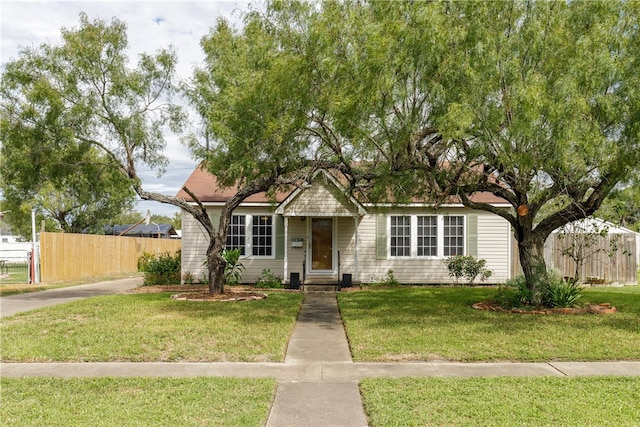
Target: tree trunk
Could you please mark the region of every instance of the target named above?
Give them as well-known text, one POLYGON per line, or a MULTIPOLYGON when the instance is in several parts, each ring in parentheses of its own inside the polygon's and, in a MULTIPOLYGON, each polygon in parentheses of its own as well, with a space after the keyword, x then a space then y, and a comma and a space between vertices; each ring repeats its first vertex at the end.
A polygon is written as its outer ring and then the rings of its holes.
POLYGON ((525 229, 515 233, 518 245, 520 263, 525 277, 527 288, 530 293, 530 302, 535 305, 539 305, 542 301, 540 285, 544 282, 547 276, 546 264, 544 257, 544 247, 545 239, 530 230, 525 229))
POLYGON ((221 239, 211 236, 210 243, 207 251, 208 271, 208 279, 209 293, 213 295, 216 294, 220 294, 224 293, 224 285, 225 281, 224 272, 225 272, 226 262, 221 254, 224 247, 221 243, 221 239))

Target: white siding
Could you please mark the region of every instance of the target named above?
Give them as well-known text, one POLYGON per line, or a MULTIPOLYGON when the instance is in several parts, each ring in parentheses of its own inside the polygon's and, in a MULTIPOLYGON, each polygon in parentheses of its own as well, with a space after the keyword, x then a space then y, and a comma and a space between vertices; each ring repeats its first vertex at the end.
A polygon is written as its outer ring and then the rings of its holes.
POLYGON ((326 187, 334 185, 330 183, 324 185, 321 180, 313 182, 311 186, 300 193, 291 201, 287 205, 285 209, 285 215, 290 216, 351 216, 354 214, 350 209, 355 210, 355 208, 344 196, 344 200, 340 200, 335 196, 339 196, 337 188, 335 195, 326 187))
MULTIPOLYGON (((203 264, 206 259, 206 251, 209 242, 208 238, 201 225, 190 215, 183 213, 182 226, 183 230, 182 243, 182 274, 189 272, 193 275, 196 281, 206 281, 206 268, 203 264)), ((255 283, 262 274, 263 270, 268 269, 275 275, 284 278, 284 259, 275 259, 276 245, 281 244, 274 234, 273 258, 255 258, 251 256, 245 256, 240 259, 245 269, 242 278, 242 283, 255 283)), ((274 215, 269 207, 245 207, 235 210, 233 215, 274 215)), ((218 216, 221 209, 216 207, 208 207, 209 215, 218 216)), ((217 221, 213 226, 217 226, 217 221)))
MULTIPOLYGON (((398 258, 376 259, 376 215, 366 215, 358 219, 357 244, 356 249, 356 222, 352 216, 335 218, 336 236, 336 247, 340 254, 340 275, 347 273, 364 283, 384 281, 389 270, 393 270, 394 277, 402 283, 452 283, 442 258, 398 258), (356 250, 358 260, 356 272, 356 250)), ((477 257, 487 260, 487 268, 494 271, 490 283, 501 283, 509 279, 510 263, 510 248, 511 234, 508 222, 498 216, 485 212, 459 208, 443 208, 436 212, 419 208, 392 209, 384 215, 412 215, 427 214, 449 215, 477 215, 478 225, 477 257)), ((242 258, 242 262, 246 269, 242 278, 244 283, 253 283, 258 279, 264 269, 270 269, 272 273, 288 281, 290 273, 299 273, 302 279, 304 254, 308 250, 309 236, 308 223, 309 217, 287 217, 288 229, 285 242, 288 260, 286 278, 283 259, 256 259, 250 256, 242 258), (304 238, 303 248, 292 248, 291 243, 294 238, 304 238)), ((206 271, 203 265, 208 239, 201 227, 190 215, 183 214, 182 257, 182 273, 191 272, 197 280, 202 280, 206 271)), ((305 209, 311 209, 313 202, 321 212, 312 216, 330 215, 329 200, 337 201, 330 192, 320 185, 312 193, 313 187, 299 196, 300 201, 304 201, 305 209), (318 197, 314 202, 313 194, 318 197)), ((233 214, 247 214, 252 215, 271 214, 269 207, 242 207, 233 214)), ((289 208, 298 200, 294 200, 288 207, 285 215, 291 215, 289 208)), ((282 244, 276 237, 275 245, 282 244)), ((213 213, 220 208, 210 208, 213 213)), ((339 209, 347 210, 340 203, 339 209)), ((300 204, 296 210, 304 205, 300 204)))
POLYGON ((182 235, 181 266, 183 279, 188 272, 193 275, 194 281, 206 283, 206 267, 203 265, 206 260, 206 251, 209 241, 208 236, 204 229, 195 219, 196 218, 182 210, 182 235))
POLYGON ((290 217, 288 220, 288 233, 286 239, 288 263, 288 268, 286 280, 288 281, 291 273, 298 273, 301 281, 303 278, 303 264, 309 238, 307 230, 307 223, 306 218, 296 217, 290 217), (293 238, 303 238, 302 248, 294 248, 290 245, 293 238))
MULTIPOLYGON (((359 227, 358 255, 359 259, 359 278, 364 283, 381 281, 385 279, 389 270, 393 270, 394 277, 402 283, 424 284, 429 283, 453 283, 441 258, 389 258, 382 260, 376 260, 376 215, 367 215, 362 220, 359 227)), ((509 248, 510 228, 508 222, 498 216, 488 213, 459 208, 461 209, 444 209, 438 210, 437 214, 448 215, 464 215, 472 213, 478 215, 478 257, 487 260, 487 268, 493 271, 493 275, 489 283, 501 283, 508 279, 509 267, 509 248)), ((423 214, 425 210, 405 209, 404 210, 390 211, 389 215, 423 214)))
POLYGON ((510 251, 511 229, 510 225, 505 219, 487 212, 473 212, 478 214, 478 257, 487 261, 486 267, 493 272, 493 276, 487 281, 493 283, 503 283, 509 279, 511 258, 510 251))

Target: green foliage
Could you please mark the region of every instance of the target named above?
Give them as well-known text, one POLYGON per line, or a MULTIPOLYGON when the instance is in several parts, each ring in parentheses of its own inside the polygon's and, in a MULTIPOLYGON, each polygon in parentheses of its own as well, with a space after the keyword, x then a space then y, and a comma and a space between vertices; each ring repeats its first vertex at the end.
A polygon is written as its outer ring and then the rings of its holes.
MULTIPOLYGON (((597 216, 611 222, 631 229, 640 233, 640 182, 634 182, 630 185, 622 189, 615 189, 605 201, 601 207, 597 212, 597 216)), ((640 179, 635 180, 640 181, 640 179)))
POLYGON ((492 275, 491 271, 485 268, 486 260, 482 259, 475 259, 472 255, 465 256, 461 255, 457 255, 446 258, 444 262, 451 277, 455 278, 455 284, 458 285, 461 278, 466 278, 471 286, 475 280, 479 275, 481 281, 485 281, 492 275))
POLYGON ((181 273, 181 251, 179 250, 173 255, 167 252, 156 255, 151 254, 146 252, 142 254, 138 260, 138 270, 144 273, 144 285, 148 286, 152 285, 167 284, 178 284, 181 280, 180 271, 181 273))
MULTIPOLYGON (((168 161, 162 154, 167 131, 179 132, 184 126, 184 116, 179 107, 166 101, 174 89, 172 82, 177 58, 171 50, 161 50, 154 56, 141 54, 136 68, 128 64, 126 25, 117 19, 107 22, 99 20, 91 21, 83 12, 78 28, 61 28, 61 43, 22 48, 18 57, 3 66, 0 88, 0 132, 2 163, 12 167, 3 169, 1 186, 8 208, 14 211, 8 217, 16 230, 23 234, 32 208, 37 207, 39 216, 50 220, 50 227, 77 232, 88 226, 95 230, 132 205, 135 191, 142 192, 135 167, 143 164, 161 171, 168 161)), ((151 198, 154 193, 145 193, 145 198, 151 198)))
POLYGON ((240 249, 225 249, 222 254, 222 256, 226 262, 225 267, 225 280, 227 284, 232 285, 236 285, 241 284, 242 274, 245 270, 244 265, 240 261, 240 257, 241 253, 240 249))
POLYGON ((385 276, 373 278, 373 283, 370 283, 369 286, 376 287, 395 287, 400 286, 399 281, 395 278, 393 270, 389 269, 385 276))
POLYGON ((582 296, 583 288, 574 281, 568 281, 561 277, 559 272, 551 270, 539 278, 534 291, 527 284, 524 276, 520 275, 501 286, 496 293, 495 300, 502 306, 506 308, 511 308, 533 306, 542 306, 550 308, 565 308, 579 306, 582 296))
POLYGON ((533 292, 527 285, 526 279, 524 275, 520 274, 514 278, 509 280, 504 284, 500 286, 496 292, 494 299, 503 307, 508 309, 530 305, 534 299, 532 295, 533 292))
POLYGON ((260 277, 256 283, 256 287, 263 288, 268 288, 281 289, 283 288, 282 279, 271 272, 270 269, 264 269, 260 277))
POLYGON ((552 277, 543 289, 543 305, 552 308, 567 308, 579 306, 581 301, 583 288, 574 281, 566 281, 557 275, 552 277))
POLYGON ((391 270, 388 270, 386 278, 381 282, 381 285, 387 287, 395 287, 400 286, 400 284, 393 274, 393 270, 389 269, 391 270))

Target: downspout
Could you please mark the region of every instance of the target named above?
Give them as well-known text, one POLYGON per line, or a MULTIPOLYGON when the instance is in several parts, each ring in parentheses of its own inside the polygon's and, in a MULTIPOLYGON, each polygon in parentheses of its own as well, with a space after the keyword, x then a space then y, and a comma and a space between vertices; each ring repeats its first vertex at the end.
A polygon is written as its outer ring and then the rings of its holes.
POLYGON ((355 236, 354 259, 355 268, 354 275, 354 280, 359 281, 359 270, 358 249, 358 245, 359 241, 358 234, 359 222, 359 218, 358 216, 354 216, 355 230, 355 236))

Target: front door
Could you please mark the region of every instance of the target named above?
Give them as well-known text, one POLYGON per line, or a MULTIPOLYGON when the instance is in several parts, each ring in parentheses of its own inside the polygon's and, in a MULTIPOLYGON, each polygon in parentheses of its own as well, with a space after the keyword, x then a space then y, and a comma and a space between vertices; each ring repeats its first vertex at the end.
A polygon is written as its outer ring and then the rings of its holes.
POLYGON ((333 218, 311 218, 311 271, 333 271, 333 218))

